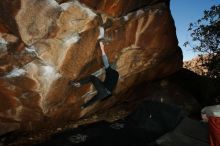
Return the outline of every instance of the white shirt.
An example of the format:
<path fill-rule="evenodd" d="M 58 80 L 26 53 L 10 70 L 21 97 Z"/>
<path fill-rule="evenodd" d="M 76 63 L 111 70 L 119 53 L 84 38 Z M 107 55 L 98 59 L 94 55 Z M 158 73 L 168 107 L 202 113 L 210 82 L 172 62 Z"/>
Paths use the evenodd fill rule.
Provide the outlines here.
<path fill-rule="evenodd" d="M 212 106 L 208 106 L 203 108 L 201 112 L 202 114 L 206 114 L 207 116 L 211 116 L 220 117 L 220 105 L 216 105 Z"/>

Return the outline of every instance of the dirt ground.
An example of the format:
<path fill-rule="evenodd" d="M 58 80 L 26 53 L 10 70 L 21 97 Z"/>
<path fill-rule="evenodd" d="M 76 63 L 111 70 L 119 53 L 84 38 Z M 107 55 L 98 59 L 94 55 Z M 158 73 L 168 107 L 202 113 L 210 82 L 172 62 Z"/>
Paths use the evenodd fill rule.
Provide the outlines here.
<path fill-rule="evenodd" d="M 105 120 L 109 122 L 113 122 L 119 119 L 121 119 L 127 116 L 132 110 L 129 106 L 128 104 L 120 104 L 120 107 L 119 105 L 115 106 L 110 109 L 108 109 L 108 112 L 104 111 L 95 113 L 76 122 L 72 121 L 61 126 L 57 128 L 51 129 L 42 129 L 38 131 L 27 132 L 23 131 L 16 131 L 5 136 L 0 138 L 0 146 L 30 146 L 35 144 L 40 143 L 49 139 L 53 135 L 61 132 L 67 129 L 72 128 L 76 128 L 82 125 L 84 125 L 94 123 L 100 121 Z"/>

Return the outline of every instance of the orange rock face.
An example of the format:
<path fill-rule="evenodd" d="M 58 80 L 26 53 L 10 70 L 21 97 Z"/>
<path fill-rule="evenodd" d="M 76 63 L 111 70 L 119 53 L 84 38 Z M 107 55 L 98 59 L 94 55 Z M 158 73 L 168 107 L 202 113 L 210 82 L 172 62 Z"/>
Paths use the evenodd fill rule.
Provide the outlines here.
<path fill-rule="evenodd" d="M 94 7 L 95 0 L 91 1 L 82 0 L 83 4 L 77 1 L 59 1 L 60 4 L 53 0 L 46 0 L 42 1 L 32 0 L 18 0 L 17 2 L 5 0 L 0 2 L 0 23 L 0 76 L 0 135 L 14 130 L 21 129 L 33 130 L 44 126 L 55 125 L 66 122 L 70 120 L 76 120 L 95 111 L 108 108 L 116 103 L 124 100 L 128 97 L 132 87 L 142 82 L 157 79 L 171 74 L 177 71 L 182 65 L 182 57 L 181 50 L 178 46 L 174 23 L 170 13 L 169 6 L 167 0 L 148 0 L 128 1 L 120 0 L 116 3 L 112 1 L 102 1 L 98 7 Z M 105 47 L 110 63 L 114 65 L 118 71 L 120 76 L 116 89 L 112 97 L 104 101 L 95 104 L 83 110 L 80 107 L 83 103 L 92 97 L 91 93 L 94 92 L 91 83 L 80 88 L 74 88 L 67 83 L 71 80 L 77 80 L 86 76 L 93 74 L 100 78 L 104 78 L 104 72 L 101 60 L 101 53 L 97 44 L 99 35 L 104 35 L 108 42 Z M 104 33 L 101 31 L 104 27 Z"/>
<path fill-rule="evenodd" d="M 134 11 L 145 6 L 155 5 L 153 4 L 158 3 L 160 3 L 158 2 L 169 4 L 169 0 L 135 0 L 107 0 L 109 1 L 101 0 L 103 1 L 97 0 L 81 0 L 79 1 L 98 11 L 101 12 L 107 13 L 107 14 L 112 16 L 115 17 L 121 16 L 126 14 L 132 11 Z"/>

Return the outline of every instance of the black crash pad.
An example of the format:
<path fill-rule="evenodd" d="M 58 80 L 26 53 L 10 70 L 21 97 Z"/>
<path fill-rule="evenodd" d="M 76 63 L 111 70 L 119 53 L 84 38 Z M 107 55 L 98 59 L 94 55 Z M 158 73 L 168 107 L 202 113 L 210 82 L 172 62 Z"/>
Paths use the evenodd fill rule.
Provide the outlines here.
<path fill-rule="evenodd" d="M 208 125 L 205 123 L 187 118 L 185 118 L 176 128 L 174 131 L 168 133 L 161 137 L 157 140 L 157 144 L 160 146 L 209 146 L 208 133 Z"/>

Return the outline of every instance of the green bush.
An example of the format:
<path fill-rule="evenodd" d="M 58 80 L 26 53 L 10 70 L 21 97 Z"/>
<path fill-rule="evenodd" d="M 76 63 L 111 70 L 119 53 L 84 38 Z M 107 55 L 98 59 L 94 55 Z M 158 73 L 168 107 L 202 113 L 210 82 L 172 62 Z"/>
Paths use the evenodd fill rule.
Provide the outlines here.
<path fill-rule="evenodd" d="M 204 63 L 203 65 L 207 67 L 209 71 L 207 75 L 212 78 L 220 78 L 220 5 L 215 5 L 210 8 L 210 10 L 205 10 L 204 13 L 203 17 L 195 22 L 190 24 L 188 29 L 191 33 L 192 40 L 184 43 L 184 46 L 190 46 L 194 51 L 198 52 L 202 55 L 207 55 L 209 59 L 209 61 Z"/>

